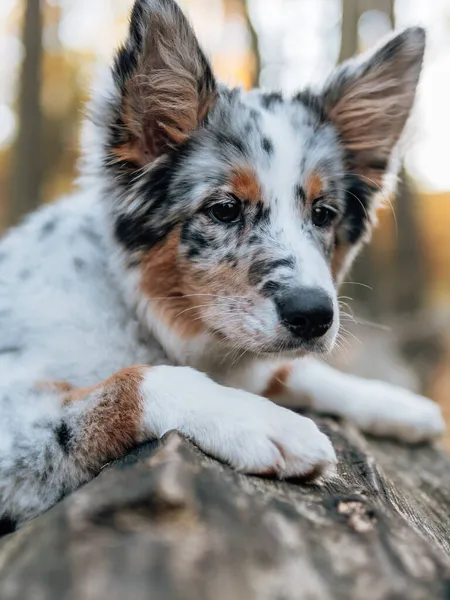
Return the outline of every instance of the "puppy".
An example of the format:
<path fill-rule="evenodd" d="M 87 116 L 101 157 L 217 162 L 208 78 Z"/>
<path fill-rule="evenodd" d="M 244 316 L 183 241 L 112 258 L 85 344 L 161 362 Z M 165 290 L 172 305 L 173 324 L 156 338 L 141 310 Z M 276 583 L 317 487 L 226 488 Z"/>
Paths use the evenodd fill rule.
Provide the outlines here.
<path fill-rule="evenodd" d="M 338 67 L 319 93 L 304 91 L 294 96 L 226 88 L 217 82 L 189 24 L 174 0 L 135 0 L 128 37 L 103 81 L 97 85 L 83 137 L 84 153 L 77 193 L 32 215 L 0 242 L 0 517 L 13 527 L 39 514 L 137 444 L 178 428 L 203 450 L 242 472 L 282 477 L 332 473 L 336 460 L 332 444 L 313 422 L 273 403 L 292 404 L 350 418 L 364 431 L 414 442 L 432 438 L 443 431 L 442 415 L 434 402 L 380 382 L 362 380 L 337 372 L 311 356 L 330 352 L 339 330 L 337 288 L 374 223 L 375 210 L 395 171 L 398 143 L 414 102 L 426 37 L 422 28 L 407 29 L 371 53 Z"/>

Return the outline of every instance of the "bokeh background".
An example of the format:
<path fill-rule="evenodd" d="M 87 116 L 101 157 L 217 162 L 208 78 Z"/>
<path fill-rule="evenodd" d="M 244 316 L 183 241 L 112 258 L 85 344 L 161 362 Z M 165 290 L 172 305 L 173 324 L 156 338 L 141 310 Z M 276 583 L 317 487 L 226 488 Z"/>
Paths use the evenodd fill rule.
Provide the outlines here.
<path fill-rule="evenodd" d="M 429 29 L 426 61 L 397 199 L 387 199 L 373 243 L 360 257 L 341 294 L 344 305 L 344 348 L 330 359 L 344 369 L 397 382 L 428 394 L 441 404 L 450 423 L 450 0 L 179 0 L 190 17 L 219 77 L 232 85 L 248 87 L 256 85 L 289 91 L 320 82 L 337 63 L 371 46 L 393 28 L 419 23 Z M 125 36 L 131 0 L 0 0 L 0 230 L 18 222 L 24 214 L 42 203 L 52 202 L 73 189 L 83 108 L 96 67 L 111 58 L 114 48 Z"/>

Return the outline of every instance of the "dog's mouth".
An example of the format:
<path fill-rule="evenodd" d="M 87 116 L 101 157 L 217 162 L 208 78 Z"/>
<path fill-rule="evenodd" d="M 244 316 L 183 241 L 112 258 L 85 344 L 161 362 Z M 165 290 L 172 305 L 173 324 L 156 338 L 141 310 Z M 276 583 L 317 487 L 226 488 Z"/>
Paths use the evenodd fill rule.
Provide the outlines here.
<path fill-rule="evenodd" d="M 300 358 L 309 354 L 324 355 L 328 354 L 334 349 L 334 339 L 330 339 L 328 335 L 322 338 L 313 340 L 306 340 L 292 337 L 280 338 L 272 341 L 256 343 L 254 339 L 249 338 L 247 343 L 241 339 L 238 344 L 225 333 L 219 330 L 212 330 L 214 336 L 227 346 L 233 347 L 233 352 L 246 354 L 248 353 L 257 355 L 296 358 Z"/>
<path fill-rule="evenodd" d="M 276 342 L 260 350 L 259 353 L 264 354 L 282 356 L 300 357 L 309 354 L 327 354 L 332 351 L 334 344 L 330 344 L 325 341 L 285 340 L 278 342 Z"/>

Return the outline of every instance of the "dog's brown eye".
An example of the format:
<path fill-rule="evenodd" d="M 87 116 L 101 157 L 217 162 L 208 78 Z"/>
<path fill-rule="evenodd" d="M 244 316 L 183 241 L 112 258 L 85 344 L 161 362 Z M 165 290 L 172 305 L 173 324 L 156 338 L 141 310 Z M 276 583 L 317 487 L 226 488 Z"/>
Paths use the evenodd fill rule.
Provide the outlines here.
<path fill-rule="evenodd" d="M 242 204 L 237 200 L 231 199 L 224 202 L 216 204 L 212 206 L 209 212 L 212 217 L 217 221 L 224 223 L 234 223 L 238 222 L 241 218 L 242 214 Z"/>
<path fill-rule="evenodd" d="M 313 208 L 312 215 L 312 221 L 315 226 L 320 228 L 324 228 L 330 225 L 337 215 L 335 211 L 328 207 L 324 206 L 318 206 Z"/>

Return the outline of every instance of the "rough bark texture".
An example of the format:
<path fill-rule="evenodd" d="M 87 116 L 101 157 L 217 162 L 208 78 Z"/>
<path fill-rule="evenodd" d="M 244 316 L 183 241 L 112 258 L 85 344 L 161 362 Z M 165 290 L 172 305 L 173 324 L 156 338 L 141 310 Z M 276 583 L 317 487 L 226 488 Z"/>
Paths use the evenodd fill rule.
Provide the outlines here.
<path fill-rule="evenodd" d="M 321 600 L 442 599 L 450 597 L 450 459 L 438 449 L 429 447 L 408 448 L 388 441 L 367 441 L 349 425 L 321 418 L 320 425 L 331 435 L 340 457 L 339 478 L 328 484 L 278 482 L 240 475 L 207 457 L 175 433 L 171 433 L 158 445 L 144 445 L 124 460 L 102 471 L 98 478 L 19 531 L 0 541 L 0 599 L 5 600 L 154 600 Z"/>

